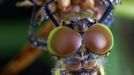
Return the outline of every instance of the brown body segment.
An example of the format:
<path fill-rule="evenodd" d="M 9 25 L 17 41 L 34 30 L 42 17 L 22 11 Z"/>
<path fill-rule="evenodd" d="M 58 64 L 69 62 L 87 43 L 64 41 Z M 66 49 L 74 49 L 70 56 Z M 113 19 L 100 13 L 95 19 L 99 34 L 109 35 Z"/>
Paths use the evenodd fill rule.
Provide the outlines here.
<path fill-rule="evenodd" d="M 31 44 L 29 43 L 27 43 L 25 47 L 22 49 L 21 53 L 18 54 L 15 58 L 11 59 L 11 60 L 5 67 L 1 72 L 0 75 L 16 75 L 23 70 L 28 66 L 36 59 L 43 53 L 43 50 L 39 48 L 33 48 Z"/>

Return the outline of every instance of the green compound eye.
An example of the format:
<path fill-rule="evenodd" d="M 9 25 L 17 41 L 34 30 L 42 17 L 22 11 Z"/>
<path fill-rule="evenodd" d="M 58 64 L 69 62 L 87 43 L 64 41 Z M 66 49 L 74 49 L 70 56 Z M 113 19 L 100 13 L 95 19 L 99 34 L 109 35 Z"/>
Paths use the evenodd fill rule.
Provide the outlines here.
<path fill-rule="evenodd" d="M 51 31 L 49 36 L 48 39 L 47 45 L 48 44 L 47 46 L 49 51 L 49 52 L 53 54 L 61 57 L 65 57 L 69 56 L 78 50 L 81 45 L 81 41 L 82 41 L 81 35 L 70 28 L 64 26 L 60 26 L 58 27 L 57 27 Z"/>
<path fill-rule="evenodd" d="M 114 41 L 113 36 L 111 31 L 106 25 L 102 24 L 95 24 L 91 26 L 83 35 L 83 41 L 85 45 L 90 51 L 95 53 L 98 54 L 104 54 L 108 52 L 108 51 L 112 49 L 113 45 L 113 39 Z"/>

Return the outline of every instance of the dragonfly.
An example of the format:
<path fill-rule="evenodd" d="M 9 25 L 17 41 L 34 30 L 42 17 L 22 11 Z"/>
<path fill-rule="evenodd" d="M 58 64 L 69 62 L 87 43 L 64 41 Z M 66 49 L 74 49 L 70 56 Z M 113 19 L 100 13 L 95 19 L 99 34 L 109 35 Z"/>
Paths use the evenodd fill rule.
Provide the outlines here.
<path fill-rule="evenodd" d="M 51 71 L 53 75 L 105 75 L 104 66 L 103 61 L 105 61 L 105 59 L 109 54 L 110 53 L 113 46 L 114 40 L 112 32 L 109 27 L 110 27 L 112 22 L 113 17 L 113 13 L 112 10 L 121 2 L 118 0 L 45 0 L 34 0 L 30 1 L 28 0 L 24 0 L 26 1 L 17 4 L 17 6 L 33 6 L 33 12 L 31 20 L 31 22 L 29 30 L 29 40 L 33 47 L 45 48 L 45 50 L 49 51 L 56 59 L 56 63 L 54 67 Z M 53 23 L 53 29 L 52 29 L 47 37 L 47 40 L 42 37 L 39 38 L 35 37 L 35 34 L 38 29 L 38 27 L 41 27 L 42 23 L 47 22 L 49 22 L 48 21 Z"/>

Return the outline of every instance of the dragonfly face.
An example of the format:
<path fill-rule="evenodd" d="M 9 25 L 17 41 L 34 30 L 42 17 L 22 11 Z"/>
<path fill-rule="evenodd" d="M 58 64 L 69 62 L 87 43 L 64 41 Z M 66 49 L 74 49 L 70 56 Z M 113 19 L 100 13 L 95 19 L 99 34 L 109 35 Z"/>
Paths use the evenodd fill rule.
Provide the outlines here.
<path fill-rule="evenodd" d="M 50 18 L 52 21 L 57 27 L 51 31 L 49 36 L 48 39 L 47 45 L 50 52 L 51 53 L 61 58 L 61 59 L 57 61 L 57 65 L 55 67 L 52 72 L 55 75 L 80 75 L 104 75 L 104 70 L 101 61 L 104 57 L 102 56 L 107 56 L 107 55 L 110 51 L 113 45 L 113 37 L 111 32 L 107 26 L 99 23 L 103 23 L 107 17 L 111 12 L 112 8 L 113 8 L 111 4 L 107 2 L 106 5 L 102 0 L 102 2 L 98 0 L 87 0 L 81 1 L 82 0 L 74 2 L 72 0 L 72 6 L 68 4 L 71 4 L 71 3 L 68 2 L 68 3 L 64 5 L 60 5 L 64 7 L 58 7 L 63 10 L 59 11 L 60 16 L 58 21 L 54 16 L 53 17 L 50 11 L 48 6 L 45 6 L 45 9 L 47 14 Z M 61 20 L 62 20 L 59 27 L 57 22 L 61 22 L 59 20 Z M 92 5 L 90 5 L 89 1 L 91 1 Z"/>
<path fill-rule="evenodd" d="M 98 73 L 94 75 L 103 75 L 104 75 L 103 68 L 100 62 L 104 57 L 102 56 L 106 56 L 109 52 L 111 49 L 113 45 L 113 37 L 111 32 L 108 27 L 102 24 L 93 24 L 92 26 L 88 27 L 85 31 L 81 33 L 74 29 L 69 28 L 71 27 L 61 26 L 57 27 L 51 31 L 49 36 L 48 39 L 48 44 L 47 42 L 48 49 L 51 53 L 61 58 L 62 59 L 58 60 L 56 67 L 54 69 L 59 69 L 61 75 L 69 75 L 67 74 L 76 75 L 93 75 L 95 74 L 93 73 Z M 53 70 L 55 71 L 57 70 Z"/>
<path fill-rule="evenodd" d="M 53 75 L 104 75 L 104 69 L 101 62 L 103 61 L 104 57 L 108 55 L 113 45 L 113 36 L 109 28 L 108 27 L 112 20 L 112 14 L 111 10 L 114 8 L 113 3 L 109 0 L 61 0 L 49 0 L 44 6 L 44 10 L 46 14 L 47 15 L 42 17 L 49 17 L 49 18 L 53 23 L 55 26 L 55 27 L 50 33 L 48 37 L 47 46 L 48 49 L 50 53 L 51 53 L 57 57 L 60 58 L 57 62 L 54 69 L 52 71 Z"/>

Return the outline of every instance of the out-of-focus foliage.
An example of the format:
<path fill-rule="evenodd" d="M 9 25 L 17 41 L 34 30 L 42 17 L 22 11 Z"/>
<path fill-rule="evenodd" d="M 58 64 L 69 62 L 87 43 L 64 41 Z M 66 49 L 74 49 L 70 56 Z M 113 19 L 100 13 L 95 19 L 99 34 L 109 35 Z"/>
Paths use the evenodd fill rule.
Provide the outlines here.
<path fill-rule="evenodd" d="M 121 3 L 122 4 L 118 6 L 115 10 L 115 14 L 123 17 L 130 18 L 134 19 L 134 0 L 122 0 Z"/>
<path fill-rule="evenodd" d="M 108 65 L 109 65 L 107 71 L 108 75 L 134 75 L 134 66 L 133 62 L 134 64 L 134 58 L 133 60 L 134 54 L 134 48 L 133 44 L 134 45 L 133 41 L 134 35 L 134 0 L 122 0 L 122 4 L 117 7 L 114 12 L 115 16 L 116 15 L 112 25 L 112 30 L 115 38 L 115 42 L 114 47 L 112 51 L 110 56 L 109 57 L 109 61 L 110 61 Z"/>

